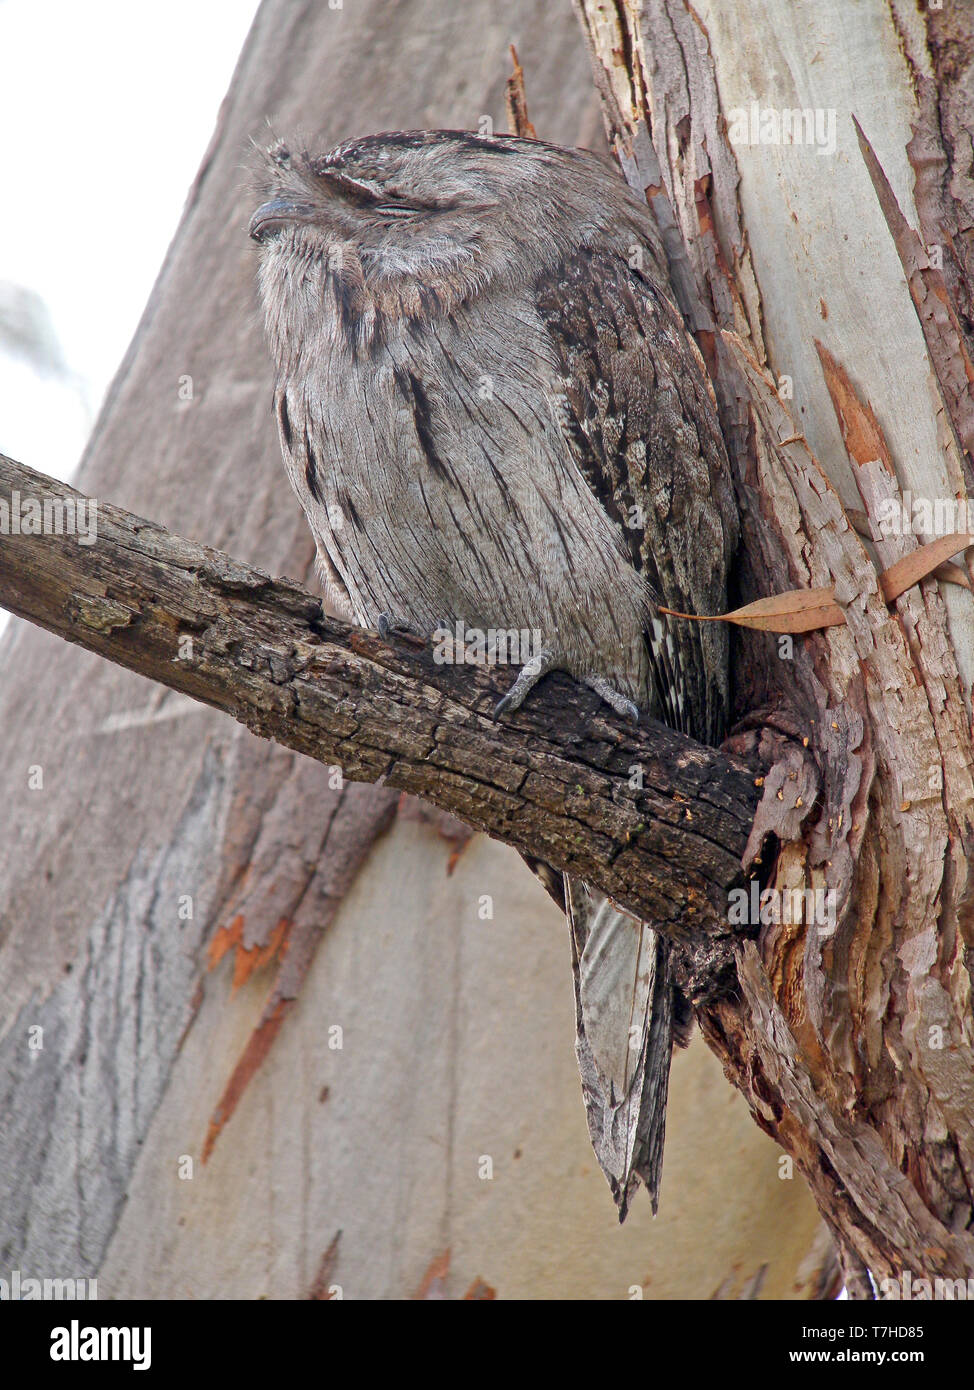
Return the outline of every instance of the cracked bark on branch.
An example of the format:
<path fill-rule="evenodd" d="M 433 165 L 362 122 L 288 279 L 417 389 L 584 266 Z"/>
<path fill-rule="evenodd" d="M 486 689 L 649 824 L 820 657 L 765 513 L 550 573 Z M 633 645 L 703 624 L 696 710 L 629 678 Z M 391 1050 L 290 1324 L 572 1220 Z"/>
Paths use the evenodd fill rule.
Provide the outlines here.
<path fill-rule="evenodd" d="M 596 698 L 566 677 L 553 678 L 518 714 L 498 722 L 489 714 L 511 672 L 435 664 L 431 650 L 406 640 L 392 643 L 324 616 L 318 599 L 290 580 L 274 579 L 229 556 L 186 540 L 113 506 L 99 502 L 97 543 L 88 546 L 67 535 L 0 536 L 0 605 L 66 639 L 231 715 L 254 732 L 325 763 L 338 764 L 349 781 L 380 782 L 415 794 L 508 844 L 578 874 L 692 948 L 703 979 L 730 966 L 734 939 L 726 920 L 727 891 L 743 879 L 742 863 L 759 798 L 754 766 L 688 740 L 652 721 L 633 729 L 607 714 Z M 12 494 L 51 501 L 81 495 L 0 455 L 0 502 L 11 503 Z"/>

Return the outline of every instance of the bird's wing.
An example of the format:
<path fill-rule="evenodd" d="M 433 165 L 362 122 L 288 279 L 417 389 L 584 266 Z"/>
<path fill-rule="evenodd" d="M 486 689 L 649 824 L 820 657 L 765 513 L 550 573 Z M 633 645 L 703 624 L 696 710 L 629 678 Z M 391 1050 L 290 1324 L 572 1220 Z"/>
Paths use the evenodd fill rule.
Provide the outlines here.
<path fill-rule="evenodd" d="M 703 361 L 672 304 L 648 276 L 626 263 L 582 252 L 536 282 L 536 303 L 561 369 L 562 427 L 570 455 L 606 512 L 620 528 L 633 564 L 667 608 L 705 614 L 725 612 L 727 572 L 736 538 L 737 516 L 726 457 Z M 641 1177 L 657 1210 L 673 1032 L 674 995 L 669 944 L 649 924 L 638 921 L 585 884 L 565 876 L 565 895 L 571 932 L 576 1004 L 576 1045 L 591 1139 L 623 1219 Z M 652 683 L 639 702 L 666 723 L 704 741 L 716 740 L 727 715 L 727 641 L 721 625 L 674 622 L 659 614 L 647 635 Z"/>
<path fill-rule="evenodd" d="M 562 427 L 570 455 L 607 514 L 617 523 L 634 566 L 668 609 L 711 615 L 725 611 L 727 573 L 737 536 L 737 511 L 713 396 L 701 356 L 674 306 L 648 275 L 617 258 L 581 251 L 535 282 L 536 304 L 560 369 L 564 405 Z M 727 713 L 727 637 L 724 625 L 660 620 L 647 632 L 654 686 L 644 701 L 665 722 L 707 743 L 721 736 Z"/>

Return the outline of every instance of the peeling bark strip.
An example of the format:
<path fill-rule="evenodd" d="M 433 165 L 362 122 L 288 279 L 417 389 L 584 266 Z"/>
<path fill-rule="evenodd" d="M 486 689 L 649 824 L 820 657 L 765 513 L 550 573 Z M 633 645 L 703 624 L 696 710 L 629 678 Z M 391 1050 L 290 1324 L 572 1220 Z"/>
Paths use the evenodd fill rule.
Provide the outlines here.
<path fill-rule="evenodd" d="M 939 247 L 949 294 L 959 309 L 969 357 L 974 357 L 974 169 L 970 160 L 974 114 L 974 11 L 968 4 L 923 5 L 921 18 L 926 30 L 926 54 L 909 53 L 910 32 L 905 25 L 901 30 L 906 55 L 917 90 L 918 111 L 907 153 L 915 173 L 914 198 L 925 248 Z"/>
<path fill-rule="evenodd" d="M 963 330 L 956 310 L 950 299 L 943 273 L 932 264 L 920 239 L 904 217 L 884 171 L 858 121 L 854 121 L 861 151 L 897 250 L 946 405 L 966 462 L 965 474 L 968 490 L 974 489 L 974 365 L 968 354 Z"/>
<path fill-rule="evenodd" d="M 325 763 L 341 765 L 345 778 L 407 790 L 528 854 L 536 855 L 602 888 L 628 909 L 704 954 L 712 966 L 731 962 L 731 930 L 726 923 L 727 891 L 742 880 L 741 862 L 760 795 L 753 768 L 648 721 L 636 731 L 608 718 L 596 699 L 567 678 L 558 678 L 515 716 L 498 723 L 488 714 L 512 674 L 434 664 L 431 652 L 406 641 L 388 647 L 378 636 L 323 617 L 319 600 L 289 580 L 274 581 L 246 564 L 168 533 L 107 503 L 98 508 L 98 544 L 83 547 L 65 535 L 0 537 L 0 604 L 74 643 L 226 712 L 257 733 Z M 0 502 L 16 490 L 42 499 L 76 493 L 0 455 Z"/>
<path fill-rule="evenodd" d="M 925 577 L 897 595 L 898 582 L 942 558 L 949 541 L 922 553 L 915 535 L 885 536 L 877 521 L 920 474 L 910 441 L 883 432 L 889 413 L 871 385 L 875 412 L 859 396 L 858 363 L 847 350 L 861 326 L 855 253 L 863 215 L 853 196 L 833 220 L 820 216 L 834 172 L 824 160 L 795 168 L 731 149 L 721 93 L 760 95 L 769 106 L 794 106 L 793 74 L 801 72 L 804 92 L 832 93 L 834 43 L 810 34 L 765 3 L 706 9 L 712 33 L 690 0 L 575 0 L 592 52 L 608 130 L 631 184 L 673 208 L 665 246 L 683 307 L 711 369 L 735 473 L 742 519 L 741 588 L 745 602 L 792 589 L 833 591 L 846 622 L 796 640 L 787 661 L 749 635 L 736 671 L 741 706 L 772 755 L 772 726 L 800 735 L 808 754 L 787 743 L 767 775 L 759 824 L 775 830 L 782 845 L 771 877 L 775 888 L 834 890 L 839 912 L 832 933 L 781 923 L 766 927 L 739 962 L 740 994 L 697 1012 L 705 1034 L 761 1126 L 794 1156 L 841 1248 L 844 1267 L 883 1280 L 907 1269 L 931 1276 L 974 1275 L 974 877 L 974 762 L 968 693 L 958 671 L 969 668 L 970 596 L 955 587 L 949 612 L 936 580 Z M 959 454 L 972 446 L 970 324 L 971 103 L 957 78 L 974 70 L 974 25 L 958 15 L 926 22 L 932 53 L 919 53 L 911 6 L 892 0 L 882 43 L 869 31 L 878 73 L 905 64 L 904 113 L 911 89 L 919 110 L 911 147 L 924 241 L 945 251 L 943 275 L 907 223 L 869 147 L 864 153 L 905 270 L 903 334 L 912 330 L 915 304 L 935 371 L 926 394 L 900 372 L 893 339 L 880 379 L 930 413 L 944 454 L 927 468 L 930 496 L 965 493 Z M 835 275 L 819 358 L 825 376 L 803 380 L 802 424 L 795 423 L 775 384 L 794 364 L 775 360 L 796 305 L 781 292 L 825 261 Z M 783 205 L 793 209 L 777 246 L 746 220 Z M 834 439 L 833 403 L 848 456 L 818 459 L 805 438 Z M 857 487 L 864 511 L 855 523 L 832 479 L 842 475 Z M 882 240 L 887 232 L 863 170 L 861 197 L 869 200 L 871 231 Z M 859 115 L 890 141 L 864 82 Z M 773 51 L 758 75 L 752 53 L 763 42 Z M 899 125 L 905 150 L 912 134 L 906 115 Z M 869 1279 L 855 1278 L 853 1292 L 868 1294 Z M 823 199 L 795 198 L 797 184 Z M 944 86 L 932 91 L 931 62 Z"/>
<path fill-rule="evenodd" d="M 530 139 L 537 138 L 536 131 L 529 117 L 524 82 L 524 74 L 515 47 L 511 44 L 512 75 L 507 79 L 506 90 L 506 104 L 509 130 L 511 134 Z"/>

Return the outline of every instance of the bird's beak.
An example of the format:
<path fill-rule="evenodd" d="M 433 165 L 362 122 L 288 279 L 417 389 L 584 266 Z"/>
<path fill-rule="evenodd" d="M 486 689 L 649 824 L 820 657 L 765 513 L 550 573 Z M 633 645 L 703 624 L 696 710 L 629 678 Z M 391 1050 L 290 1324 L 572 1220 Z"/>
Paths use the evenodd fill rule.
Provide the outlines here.
<path fill-rule="evenodd" d="M 258 208 L 250 221 L 249 232 L 250 237 L 259 242 L 263 242 L 267 237 L 296 222 L 308 221 L 314 212 L 309 206 L 284 197 L 278 197 L 267 202 Z"/>

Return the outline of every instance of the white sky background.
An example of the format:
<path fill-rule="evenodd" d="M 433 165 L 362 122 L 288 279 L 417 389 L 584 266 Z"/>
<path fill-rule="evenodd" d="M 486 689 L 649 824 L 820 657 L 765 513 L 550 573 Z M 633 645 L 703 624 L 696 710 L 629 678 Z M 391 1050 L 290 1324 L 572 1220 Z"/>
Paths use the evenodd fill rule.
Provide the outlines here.
<path fill-rule="evenodd" d="M 33 368 L 0 352 L 0 452 L 65 481 L 72 475 L 99 404 L 135 330 L 211 134 L 236 61 L 257 8 L 257 0 L 166 0 L 165 5 L 136 0 L 0 0 L 0 280 L 31 288 L 46 303 L 72 382 L 41 377 Z"/>

